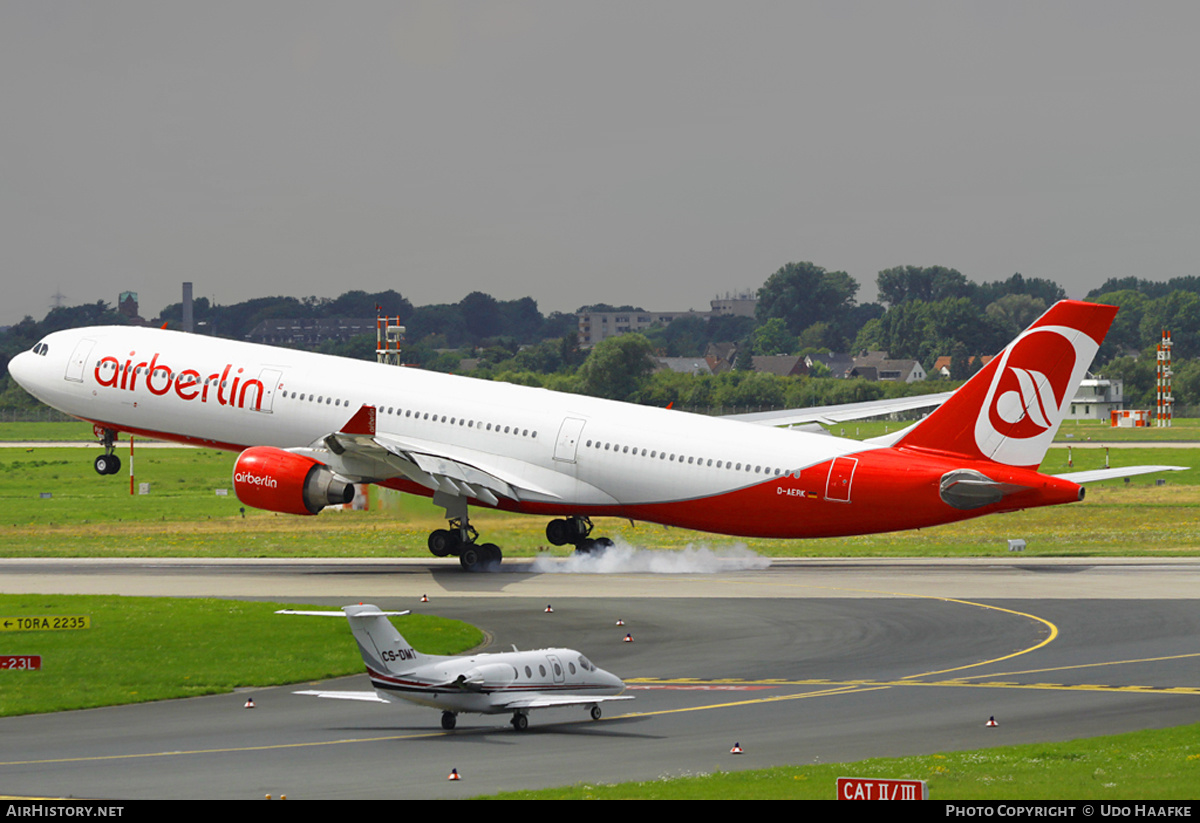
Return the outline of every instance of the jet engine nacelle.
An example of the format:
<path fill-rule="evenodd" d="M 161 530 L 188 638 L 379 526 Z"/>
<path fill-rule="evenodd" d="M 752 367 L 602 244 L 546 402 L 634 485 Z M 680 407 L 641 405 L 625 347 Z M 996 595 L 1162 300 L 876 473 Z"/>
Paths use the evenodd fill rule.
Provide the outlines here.
<path fill-rule="evenodd" d="M 496 663 L 488 663 L 473 667 L 459 675 L 455 682 L 461 688 L 471 691 L 479 691 L 485 689 L 499 688 L 509 684 L 515 679 L 514 666 Z"/>
<path fill-rule="evenodd" d="M 248 506 L 278 512 L 303 515 L 317 514 L 324 506 L 350 503 L 355 495 L 353 483 L 339 479 L 328 466 L 310 458 L 272 447 L 253 447 L 242 452 L 236 461 L 233 472 L 233 485 L 238 499 Z"/>

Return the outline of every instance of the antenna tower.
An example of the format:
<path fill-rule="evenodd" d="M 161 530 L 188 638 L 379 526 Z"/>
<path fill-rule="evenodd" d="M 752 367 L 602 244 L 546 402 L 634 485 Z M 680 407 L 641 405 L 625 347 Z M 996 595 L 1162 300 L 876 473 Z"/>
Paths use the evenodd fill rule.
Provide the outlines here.
<path fill-rule="evenodd" d="M 400 318 L 381 315 L 377 315 L 377 362 L 392 365 L 400 365 L 401 344 L 406 330 L 404 326 L 399 324 Z"/>
<path fill-rule="evenodd" d="M 1172 343 L 1170 330 L 1163 330 L 1161 341 L 1157 347 L 1156 380 L 1157 407 L 1156 414 L 1156 427 L 1171 427 L 1173 406 L 1171 356 Z"/>

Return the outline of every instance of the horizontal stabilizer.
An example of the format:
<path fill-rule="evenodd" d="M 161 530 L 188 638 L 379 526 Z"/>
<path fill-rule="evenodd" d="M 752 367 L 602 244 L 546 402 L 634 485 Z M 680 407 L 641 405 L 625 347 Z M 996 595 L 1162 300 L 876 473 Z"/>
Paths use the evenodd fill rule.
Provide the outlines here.
<path fill-rule="evenodd" d="M 1054 475 L 1057 478 L 1067 480 L 1079 484 L 1122 478 L 1157 472 L 1170 471 L 1187 471 L 1190 467 L 1158 465 L 1146 465 L 1129 467 L 1101 469 Z"/>
<path fill-rule="evenodd" d="M 379 697 L 375 692 L 357 691 L 336 691 L 304 690 L 293 692 L 294 694 L 332 699 L 352 700 L 366 702 L 388 703 L 389 702 Z M 339 613 L 338 616 L 345 616 Z"/>
<path fill-rule="evenodd" d="M 275 611 L 276 614 L 298 615 L 305 616 L 321 616 L 345 618 L 348 616 L 344 611 L 309 611 L 286 609 Z M 366 613 L 362 615 L 349 615 L 352 616 L 405 616 L 411 613 L 409 610 L 394 612 L 383 612 L 377 611 Z"/>

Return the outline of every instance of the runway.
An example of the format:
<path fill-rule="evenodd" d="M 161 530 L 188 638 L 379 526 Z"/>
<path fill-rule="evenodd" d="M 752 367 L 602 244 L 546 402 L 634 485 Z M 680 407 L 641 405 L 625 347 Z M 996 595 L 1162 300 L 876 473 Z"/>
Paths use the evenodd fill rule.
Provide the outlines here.
<path fill-rule="evenodd" d="M 1200 563 L 1192 560 L 1051 561 L 1015 557 L 1010 561 L 777 561 L 764 569 L 728 567 L 705 573 L 554 574 L 517 561 L 498 574 L 464 574 L 446 561 L 0 561 L 0 590 L 236 597 L 337 606 L 362 600 L 468 620 L 490 632 L 492 649 L 569 645 L 626 679 L 636 700 L 612 706 L 597 723 L 575 709 L 533 713 L 528 732 L 514 733 L 504 717 L 461 716 L 457 730 L 443 733 L 435 710 L 320 700 L 291 694 L 295 687 L 254 690 L 255 710 L 242 709 L 247 693 L 0 720 L 0 794 L 124 799 L 153 798 L 460 798 L 510 789 L 661 779 L 724 770 L 848 760 L 1090 736 L 1194 722 L 1200 703 L 1200 612 L 1196 608 Z M 362 690 L 365 676 L 321 685 Z"/>

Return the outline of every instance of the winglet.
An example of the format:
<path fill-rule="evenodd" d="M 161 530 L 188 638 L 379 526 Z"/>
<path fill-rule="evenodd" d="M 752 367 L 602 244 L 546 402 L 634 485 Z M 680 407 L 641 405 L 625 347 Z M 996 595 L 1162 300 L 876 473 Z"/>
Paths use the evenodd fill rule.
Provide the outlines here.
<path fill-rule="evenodd" d="M 342 428 L 340 433 L 360 435 L 374 435 L 376 431 L 376 410 L 374 406 L 364 404 Z"/>

